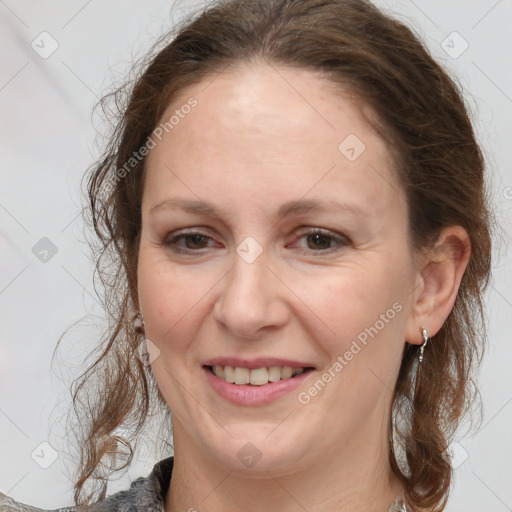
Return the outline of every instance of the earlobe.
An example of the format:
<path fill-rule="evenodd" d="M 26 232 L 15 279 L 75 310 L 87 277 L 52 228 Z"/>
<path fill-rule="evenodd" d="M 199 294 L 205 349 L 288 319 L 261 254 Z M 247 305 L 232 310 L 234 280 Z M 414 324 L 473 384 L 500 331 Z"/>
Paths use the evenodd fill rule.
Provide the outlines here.
<path fill-rule="evenodd" d="M 433 249 L 423 258 L 422 267 L 419 273 L 419 278 L 421 282 L 421 292 L 417 294 L 406 333 L 406 339 L 409 343 L 418 344 L 424 342 L 421 334 L 422 328 L 426 328 L 432 337 L 439 331 L 452 310 L 456 299 L 462 278 L 468 264 L 471 251 L 471 245 L 469 237 L 465 229 L 460 226 L 451 226 L 443 229 Z"/>

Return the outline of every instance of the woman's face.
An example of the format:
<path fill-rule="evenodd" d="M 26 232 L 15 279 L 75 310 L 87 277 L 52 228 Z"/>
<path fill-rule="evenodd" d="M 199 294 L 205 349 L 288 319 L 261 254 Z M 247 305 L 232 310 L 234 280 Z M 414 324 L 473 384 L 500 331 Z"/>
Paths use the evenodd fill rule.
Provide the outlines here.
<path fill-rule="evenodd" d="M 276 471 L 284 473 L 339 456 L 340 450 L 381 451 L 387 441 L 389 408 L 407 335 L 420 330 L 412 315 L 417 273 L 407 238 L 407 209 L 405 197 L 394 175 L 393 164 L 387 146 L 363 119 L 359 106 L 320 77 L 309 72 L 251 64 L 215 76 L 185 90 L 169 107 L 161 122 L 168 122 L 147 157 L 138 274 L 139 302 L 144 315 L 147 336 L 160 352 L 151 365 L 159 388 L 173 414 L 175 448 L 238 472 Z M 288 368 L 310 368 L 292 377 Z M 254 384 L 228 383 L 235 377 L 239 383 L 251 378 Z"/>

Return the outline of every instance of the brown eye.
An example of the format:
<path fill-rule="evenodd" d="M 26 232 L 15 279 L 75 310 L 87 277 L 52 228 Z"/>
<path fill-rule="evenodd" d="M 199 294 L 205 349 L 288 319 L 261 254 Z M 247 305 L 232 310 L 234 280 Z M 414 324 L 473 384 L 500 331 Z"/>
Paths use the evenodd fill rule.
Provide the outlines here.
<path fill-rule="evenodd" d="M 341 235 L 336 235 L 328 231 L 318 229 L 314 229 L 300 234 L 296 241 L 304 239 L 306 240 L 306 244 L 301 246 L 305 249 L 314 252 L 326 252 L 332 250 L 336 250 L 344 246 L 349 245 L 349 240 L 345 237 Z"/>
<path fill-rule="evenodd" d="M 191 232 L 193 233 L 182 233 L 172 237 L 163 242 L 163 246 L 171 248 L 174 252 L 191 253 L 198 251 L 200 249 L 206 249 L 208 246 L 208 241 L 212 240 L 211 237 L 203 233 Z"/>
<path fill-rule="evenodd" d="M 204 235 L 196 234 L 192 234 L 194 235 L 182 235 L 182 237 L 185 241 L 187 248 L 192 249 L 203 248 L 204 246 L 205 240 L 206 242 L 209 237 L 208 237 Z M 189 243 L 186 242 L 191 242 Z"/>
<path fill-rule="evenodd" d="M 318 233 L 307 235 L 308 244 L 308 248 L 313 249 L 318 249 L 323 250 L 327 249 L 331 247 L 330 243 L 333 237 L 324 234 Z"/>

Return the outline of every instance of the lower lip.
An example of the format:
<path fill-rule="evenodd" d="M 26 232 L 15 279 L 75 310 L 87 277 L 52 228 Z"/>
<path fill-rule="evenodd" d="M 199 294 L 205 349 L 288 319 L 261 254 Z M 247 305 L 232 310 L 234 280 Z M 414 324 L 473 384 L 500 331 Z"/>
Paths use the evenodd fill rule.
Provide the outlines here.
<path fill-rule="evenodd" d="M 312 372 L 312 369 L 305 371 L 301 374 L 294 377 L 274 382 L 259 386 L 253 385 L 240 385 L 226 382 L 225 380 L 214 375 L 208 367 L 203 367 L 207 380 L 212 388 L 223 398 L 234 404 L 238 405 L 255 406 L 268 404 L 280 398 L 298 388 L 309 376 Z"/>

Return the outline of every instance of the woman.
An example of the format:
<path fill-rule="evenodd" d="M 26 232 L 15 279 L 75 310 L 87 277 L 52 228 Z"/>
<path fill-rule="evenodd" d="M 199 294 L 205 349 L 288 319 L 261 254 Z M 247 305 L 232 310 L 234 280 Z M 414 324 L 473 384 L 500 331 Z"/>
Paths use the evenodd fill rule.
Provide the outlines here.
<path fill-rule="evenodd" d="M 183 27 L 151 61 L 133 89 L 110 145 L 87 182 L 94 227 L 101 243 L 98 267 L 107 291 L 106 300 L 114 325 L 101 356 L 75 385 L 75 405 L 85 434 L 75 492 L 76 506 L 89 505 L 88 510 L 232 511 L 236 510 L 381 511 L 443 511 L 448 495 L 452 470 L 445 450 L 472 398 L 472 371 L 483 345 L 481 297 L 490 273 L 490 219 L 484 185 L 484 163 L 459 90 L 408 28 L 362 0 L 252 1 L 231 0 L 214 5 Z M 120 437 L 118 428 L 135 425 L 131 440 L 139 433 L 154 402 L 172 413 L 174 456 L 160 461 L 149 477 L 136 480 L 129 489 L 104 499 L 109 470 L 121 469 L 131 462 L 130 436 Z M 3 496 L 2 510 L 34 510 Z M 124 466 L 115 466 L 123 444 L 130 452 Z M 88 391 L 95 402 L 79 415 Z M 99 479 L 103 487 L 86 492 L 86 484 Z M 120 265 L 112 275 L 112 256 Z"/>

